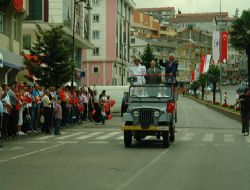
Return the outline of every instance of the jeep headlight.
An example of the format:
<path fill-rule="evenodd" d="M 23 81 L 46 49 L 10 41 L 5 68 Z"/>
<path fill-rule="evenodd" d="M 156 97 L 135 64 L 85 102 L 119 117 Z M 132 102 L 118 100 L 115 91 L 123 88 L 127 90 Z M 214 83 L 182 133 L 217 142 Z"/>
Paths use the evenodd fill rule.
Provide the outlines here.
<path fill-rule="evenodd" d="M 133 116 L 135 117 L 139 117 L 139 110 L 138 112 L 137 110 L 133 112 Z"/>
<path fill-rule="evenodd" d="M 160 116 L 160 112 L 159 111 L 155 111 L 154 113 L 154 117 L 158 118 Z"/>

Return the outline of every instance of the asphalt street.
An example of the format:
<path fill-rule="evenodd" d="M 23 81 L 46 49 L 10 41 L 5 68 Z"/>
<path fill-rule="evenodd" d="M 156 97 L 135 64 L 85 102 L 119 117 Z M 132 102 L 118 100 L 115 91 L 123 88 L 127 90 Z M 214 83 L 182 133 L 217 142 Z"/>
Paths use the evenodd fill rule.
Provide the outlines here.
<path fill-rule="evenodd" d="M 178 190 L 249 190 L 250 186 L 249 176 L 250 172 L 250 137 L 241 136 L 241 124 L 219 113 L 201 105 L 185 97 L 180 97 L 178 101 L 178 116 L 176 140 L 168 149 L 162 148 L 161 141 L 150 138 L 142 142 L 133 142 L 133 147 L 129 149 L 124 148 L 122 132 L 119 128 L 122 123 L 120 117 L 115 117 L 104 126 L 90 123 L 63 130 L 62 136 L 41 135 L 3 143 L 4 147 L 0 149 L 0 190 L 102 190 Z"/>

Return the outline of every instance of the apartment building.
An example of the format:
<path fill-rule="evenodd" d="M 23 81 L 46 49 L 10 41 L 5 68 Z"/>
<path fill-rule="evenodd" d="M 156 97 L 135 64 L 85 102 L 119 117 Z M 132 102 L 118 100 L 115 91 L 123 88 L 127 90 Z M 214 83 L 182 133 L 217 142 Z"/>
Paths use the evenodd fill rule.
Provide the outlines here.
<path fill-rule="evenodd" d="M 87 50 L 83 52 L 84 56 L 83 67 L 86 72 L 86 74 L 83 79 L 86 85 L 127 85 L 127 67 L 129 59 L 130 35 L 131 17 L 133 9 L 134 11 L 135 3 L 131 0 L 92 0 L 91 5 L 93 9 L 91 10 L 90 23 L 91 21 L 90 36 L 91 40 L 94 45 L 95 46 L 93 50 Z"/>
<path fill-rule="evenodd" d="M 30 52 L 26 50 L 30 50 L 36 40 L 35 31 L 36 29 L 35 24 L 39 24 L 43 29 L 49 29 L 49 24 L 63 24 L 65 32 L 69 35 L 68 37 L 69 45 L 73 46 L 73 32 L 74 30 L 75 50 L 75 55 L 74 59 L 75 63 L 75 67 L 74 80 L 77 84 L 77 86 L 82 86 L 82 79 L 85 74 L 82 68 L 82 53 L 83 49 L 89 49 L 93 48 L 93 43 L 92 45 L 88 38 L 89 36 L 89 19 L 90 10 L 86 10 L 85 8 L 88 2 L 87 0 L 83 1 L 69 0 L 29 0 L 30 5 L 29 14 L 25 21 L 23 25 L 23 46 L 26 54 Z M 75 25 L 73 26 L 74 21 Z"/>
<path fill-rule="evenodd" d="M 28 7 L 28 0 L 14 0 L 12 1 L 0 1 L 0 59 L 0 83 L 10 83 L 16 81 L 18 78 L 18 74 L 23 68 L 22 45 L 22 25 L 23 19 L 26 15 Z"/>

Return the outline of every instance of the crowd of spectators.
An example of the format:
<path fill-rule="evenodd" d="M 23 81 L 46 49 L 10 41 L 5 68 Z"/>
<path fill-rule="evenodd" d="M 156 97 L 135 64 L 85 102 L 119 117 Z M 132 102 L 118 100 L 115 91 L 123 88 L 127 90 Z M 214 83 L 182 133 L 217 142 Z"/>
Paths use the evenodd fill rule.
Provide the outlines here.
<path fill-rule="evenodd" d="M 0 135 L 1 139 L 4 139 L 30 133 L 44 132 L 44 133 L 49 134 L 54 133 L 54 135 L 60 135 L 59 131 L 61 127 L 68 127 L 73 123 L 79 123 L 88 120 L 97 124 L 104 124 L 106 119 L 111 118 L 110 109 L 114 105 L 114 100 L 111 100 L 109 96 L 107 96 L 104 89 L 100 95 L 98 95 L 96 90 L 82 87 L 82 88 L 78 90 L 74 87 L 65 86 L 57 89 L 54 87 L 46 88 L 42 87 L 37 84 L 25 83 L 13 83 L 9 85 L 3 83 L 0 89 Z"/>

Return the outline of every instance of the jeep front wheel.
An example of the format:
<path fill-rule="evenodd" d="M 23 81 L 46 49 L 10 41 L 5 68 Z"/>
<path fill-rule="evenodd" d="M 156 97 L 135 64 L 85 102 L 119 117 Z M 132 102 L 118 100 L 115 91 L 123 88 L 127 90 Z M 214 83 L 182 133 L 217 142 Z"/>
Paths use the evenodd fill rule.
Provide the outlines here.
<path fill-rule="evenodd" d="M 170 145 L 169 137 L 169 133 L 170 132 L 166 131 L 162 133 L 163 141 L 163 146 L 164 148 L 168 148 Z"/>
<path fill-rule="evenodd" d="M 131 147 L 132 143 L 132 132 L 130 131 L 124 131 L 124 144 L 126 148 L 127 148 Z"/>

